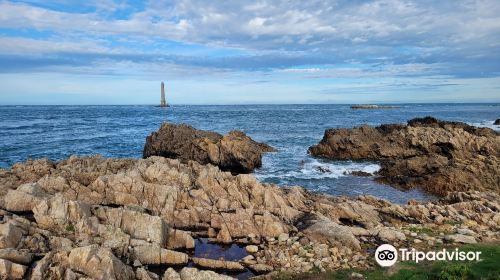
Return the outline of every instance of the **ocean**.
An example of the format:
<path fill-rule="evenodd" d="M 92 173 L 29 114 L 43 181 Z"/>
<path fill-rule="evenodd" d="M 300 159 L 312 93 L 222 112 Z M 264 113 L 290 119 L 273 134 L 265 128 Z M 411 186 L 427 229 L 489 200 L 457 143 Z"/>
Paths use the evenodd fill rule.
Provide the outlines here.
<path fill-rule="evenodd" d="M 254 173 L 260 181 L 286 186 L 302 186 L 312 191 L 336 195 L 354 196 L 368 193 L 398 203 L 405 203 L 410 199 L 425 201 L 435 197 L 417 190 L 404 191 L 374 182 L 372 177 L 357 177 L 344 174 L 351 170 L 362 170 L 373 174 L 380 168 L 376 162 L 333 161 L 313 158 L 307 154 L 308 147 L 320 141 L 326 128 L 356 127 L 362 124 L 377 125 L 385 123 L 403 123 L 414 117 L 432 116 L 444 120 L 461 121 L 478 126 L 484 126 L 499 130 L 499 126 L 493 126 L 494 119 L 500 118 L 500 104 L 399 104 L 400 108 L 372 110 L 352 110 L 349 105 L 220 105 L 206 106 L 174 105 L 166 109 L 148 105 L 126 106 L 0 106 L 0 168 L 7 168 L 15 163 L 31 159 L 48 158 L 52 160 L 60 160 L 74 154 L 81 155 L 89 155 L 100 154 L 107 157 L 131 158 L 141 158 L 146 136 L 157 130 L 162 122 L 186 123 L 200 129 L 215 131 L 224 134 L 233 129 L 240 129 L 257 141 L 265 142 L 278 149 L 278 152 L 266 154 L 263 160 L 263 166 Z M 320 171 L 319 167 L 331 171 L 325 173 Z"/>

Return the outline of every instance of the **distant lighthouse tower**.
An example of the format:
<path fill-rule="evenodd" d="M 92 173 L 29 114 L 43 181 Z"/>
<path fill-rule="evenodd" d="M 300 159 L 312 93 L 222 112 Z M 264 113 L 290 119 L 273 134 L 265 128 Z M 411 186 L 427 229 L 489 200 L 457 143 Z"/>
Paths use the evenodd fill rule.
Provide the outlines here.
<path fill-rule="evenodd" d="M 160 107 L 168 107 L 168 105 L 166 101 L 165 94 L 164 83 L 162 80 L 161 85 L 161 98 Z"/>

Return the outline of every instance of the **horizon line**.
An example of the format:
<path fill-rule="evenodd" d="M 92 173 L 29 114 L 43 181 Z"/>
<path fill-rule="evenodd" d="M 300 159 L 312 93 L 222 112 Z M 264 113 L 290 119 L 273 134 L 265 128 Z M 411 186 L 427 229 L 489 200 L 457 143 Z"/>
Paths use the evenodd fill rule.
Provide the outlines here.
<path fill-rule="evenodd" d="M 185 103 L 175 104 L 169 103 L 169 106 L 236 106 L 251 106 L 274 105 L 390 105 L 421 104 L 500 104 L 500 99 L 499 101 L 481 102 L 448 102 L 444 101 L 434 102 L 385 102 L 351 103 L 229 103 L 211 104 L 189 103 Z M 159 107 L 159 104 L 134 104 L 129 104 L 0 104 L 0 106 L 154 106 Z"/>

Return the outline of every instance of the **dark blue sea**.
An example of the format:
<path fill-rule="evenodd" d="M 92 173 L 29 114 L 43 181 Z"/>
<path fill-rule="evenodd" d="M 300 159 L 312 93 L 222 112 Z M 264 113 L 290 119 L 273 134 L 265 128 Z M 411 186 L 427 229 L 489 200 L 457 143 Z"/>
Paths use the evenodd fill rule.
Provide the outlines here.
<path fill-rule="evenodd" d="M 256 140 L 268 143 L 278 149 L 277 153 L 266 154 L 262 168 L 255 173 L 261 181 L 290 186 L 299 185 L 311 190 L 338 195 L 350 195 L 371 194 L 404 204 L 408 199 L 426 200 L 433 198 L 417 190 L 406 192 L 374 182 L 372 178 L 356 177 L 343 174 L 348 170 L 361 170 L 372 173 L 377 171 L 379 167 L 376 162 L 361 162 L 321 160 L 310 157 L 307 153 L 307 148 L 321 140 L 325 129 L 330 128 L 351 127 L 363 124 L 378 125 L 384 123 L 403 123 L 414 117 L 433 116 L 445 120 L 462 121 L 473 125 L 490 127 L 499 130 L 498 126 L 493 126 L 493 121 L 500 117 L 500 104 L 400 104 L 401 108 L 374 110 L 352 110 L 349 105 L 263 105 L 189 106 L 175 105 L 166 109 L 146 105 L 136 106 L 0 106 L 0 168 L 7 168 L 14 163 L 31 159 L 48 158 L 54 160 L 64 159 L 74 154 L 83 155 L 100 154 L 107 157 L 141 157 L 146 136 L 159 128 L 161 122 L 187 123 L 197 128 L 216 131 L 223 134 L 233 129 L 240 129 Z M 323 173 L 319 170 L 320 166 L 332 172 Z"/>

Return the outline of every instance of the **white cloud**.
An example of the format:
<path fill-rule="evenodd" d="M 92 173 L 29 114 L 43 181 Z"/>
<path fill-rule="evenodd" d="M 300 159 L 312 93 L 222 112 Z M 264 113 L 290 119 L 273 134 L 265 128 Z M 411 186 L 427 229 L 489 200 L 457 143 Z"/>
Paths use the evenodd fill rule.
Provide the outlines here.
<path fill-rule="evenodd" d="M 264 1 L 248 4 L 244 1 L 218 2 L 210 2 L 198 0 L 180 0 L 170 6 L 161 2 L 153 2 L 142 11 L 135 12 L 126 19 L 117 20 L 99 13 L 65 13 L 23 4 L 4 2 L 0 3 L 0 26 L 14 28 L 32 28 L 71 32 L 75 31 L 93 34 L 116 34 L 140 36 L 153 36 L 186 42 L 209 43 L 216 41 L 224 44 L 252 49 L 303 49 L 318 42 L 322 42 L 322 48 L 327 50 L 334 44 L 351 42 L 380 45 L 393 44 L 406 44 L 423 47 L 430 45 L 445 45 L 467 43 L 482 44 L 474 40 L 480 39 L 490 43 L 500 41 L 500 3 L 496 1 L 444 1 L 437 2 L 394 0 L 386 0 L 372 1 L 359 4 L 342 1 Z M 114 10 L 119 9 L 123 4 L 106 5 L 98 4 Z M 276 43 L 284 41 L 285 36 L 291 42 L 287 47 Z"/>
<path fill-rule="evenodd" d="M 479 72 L 485 75 L 496 75 L 500 61 L 500 2 L 492 0 L 470 1 L 420 1 L 398 0 L 354 1 L 278 1 L 264 0 L 251 3 L 244 1 L 224 1 L 180 0 L 173 3 L 160 1 L 149 1 L 144 9 L 132 11 L 130 15 L 114 18 L 113 12 L 127 8 L 128 4 L 108 0 L 88 2 L 95 6 L 95 12 L 65 12 L 24 3 L 0 2 L 0 27 L 17 30 L 35 29 L 52 33 L 45 39 L 24 38 L 20 35 L 0 37 L 0 55 L 29 55 L 51 54 L 55 57 L 88 54 L 91 62 L 67 67 L 104 67 L 103 73 L 108 73 L 110 67 L 105 67 L 103 61 L 112 64 L 132 63 L 139 68 L 161 69 L 162 64 L 175 65 L 179 68 L 198 69 L 195 73 L 202 73 L 230 68 L 234 71 L 258 70 L 258 71 L 307 68 L 315 64 L 321 64 L 333 68 L 304 73 L 305 77 L 316 76 L 323 77 L 390 75 L 471 75 Z M 220 54 L 215 58 L 193 52 L 184 57 L 173 57 L 171 48 L 160 45 L 167 40 L 220 49 Z M 362 64 L 369 67 L 363 70 L 342 66 L 346 64 Z M 239 50 L 239 55 L 224 55 L 225 51 L 230 52 L 235 49 Z M 60 0 L 56 3 L 68 4 L 66 0 Z"/>
<path fill-rule="evenodd" d="M 96 53 L 109 54 L 117 51 L 118 50 L 113 50 L 104 46 L 98 42 L 93 40 L 67 41 L 62 39 L 38 40 L 29 38 L 17 37 L 0 37 L 0 53 L 27 55 L 29 54 L 34 55 L 47 54 L 60 52 L 77 53 Z"/>

